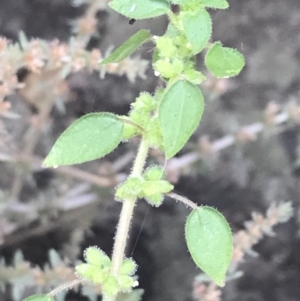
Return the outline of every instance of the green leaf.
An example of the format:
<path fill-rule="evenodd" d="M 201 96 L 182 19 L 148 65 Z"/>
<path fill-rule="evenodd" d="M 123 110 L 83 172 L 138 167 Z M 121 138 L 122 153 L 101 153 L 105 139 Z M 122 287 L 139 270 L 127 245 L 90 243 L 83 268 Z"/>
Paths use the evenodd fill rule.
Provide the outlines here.
<path fill-rule="evenodd" d="M 156 41 L 156 46 L 159 51 L 160 56 L 164 57 L 169 58 L 173 57 L 176 53 L 176 47 L 172 38 L 167 36 L 160 36 L 162 37 L 158 37 Z"/>
<path fill-rule="evenodd" d="M 109 275 L 109 276 L 103 284 L 102 289 L 104 294 L 110 296 L 114 296 L 118 293 L 120 288 L 119 287 L 118 281 L 116 277 L 112 275 Z"/>
<path fill-rule="evenodd" d="M 90 264 L 86 264 L 84 263 L 76 266 L 75 269 L 78 275 L 81 277 L 94 283 L 100 284 L 104 282 L 108 276 L 109 270 L 110 269 L 99 269 L 101 268 Z"/>
<path fill-rule="evenodd" d="M 161 166 L 157 165 L 153 165 L 149 167 L 144 171 L 143 177 L 145 180 L 152 181 L 160 180 L 163 177 L 164 173 L 164 168 Z"/>
<path fill-rule="evenodd" d="M 204 108 L 204 103 L 203 96 L 199 88 L 187 81 L 183 81 L 179 80 L 173 84 L 170 88 L 168 88 L 163 96 L 158 110 L 159 114 L 159 119 L 163 138 L 166 157 L 169 158 L 173 157 L 178 152 L 179 152 L 186 143 L 198 125 L 200 121 Z"/>
<path fill-rule="evenodd" d="M 157 149 L 163 150 L 163 140 L 161 132 L 161 129 L 158 117 L 156 116 L 154 116 L 150 121 L 146 128 L 146 134 L 144 137 L 150 147 L 155 148 L 159 148 Z"/>
<path fill-rule="evenodd" d="M 152 36 L 149 31 L 145 30 L 140 30 L 132 36 L 124 43 L 118 48 L 110 54 L 107 58 L 102 61 L 101 61 L 100 65 L 119 62 L 123 60 L 134 52 L 142 45 L 151 39 Z"/>
<path fill-rule="evenodd" d="M 134 103 L 132 105 L 133 108 L 140 111 L 152 112 L 156 107 L 156 102 L 154 98 L 150 94 L 146 92 L 142 92 L 136 99 Z"/>
<path fill-rule="evenodd" d="M 188 40 L 191 45 L 194 54 L 201 52 L 206 46 L 210 38 L 212 31 L 212 22 L 211 18 L 209 14 L 206 10 L 195 10 L 197 11 L 182 12 L 182 19 L 184 30 L 186 34 Z"/>
<path fill-rule="evenodd" d="M 203 206 L 191 212 L 186 222 L 185 231 L 186 240 L 189 251 L 195 263 L 199 267 L 219 285 L 223 285 L 224 283 L 226 272 L 232 258 L 233 244 L 231 230 L 225 218 L 220 212 L 213 208 L 205 206 Z"/>
<path fill-rule="evenodd" d="M 245 61 L 243 56 L 240 52 L 235 49 L 225 47 L 224 48 L 220 42 L 215 42 L 212 46 L 207 52 L 205 58 L 205 64 L 209 71 L 214 75 L 219 78 L 226 77 L 232 77 L 238 75 L 241 71 L 245 65 Z"/>
<path fill-rule="evenodd" d="M 88 247 L 84 252 L 84 256 L 87 263 L 100 267 L 110 267 L 111 263 L 110 259 L 102 250 L 95 246 L 91 246 L 93 247 Z"/>
<path fill-rule="evenodd" d="M 191 69 L 186 71 L 185 70 L 184 74 L 188 81 L 192 83 L 193 84 L 198 85 L 202 83 L 206 78 L 202 73 L 193 69 Z"/>
<path fill-rule="evenodd" d="M 142 185 L 142 190 L 145 196 L 146 197 L 157 194 L 158 193 L 167 193 L 171 191 L 174 187 L 172 184 L 165 180 L 159 180 L 157 181 L 145 181 Z"/>
<path fill-rule="evenodd" d="M 54 297 L 52 297 L 44 294 L 42 295 L 34 295 L 27 298 L 22 301 L 55 301 Z"/>
<path fill-rule="evenodd" d="M 158 207 L 161 205 L 164 199 L 164 195 L 161 193 L 157 193 L 150 196 L 146 196 L 148 197 L 143 196 L 148 203 L 153 206 Z"/>
<path fill-rule="evenodd" d="M 171 63 L 167 60 L 159 59 L 161 60 L 156 61 L 154 65 L 155 69 L 158 71 L 161 76 L 161 77 L 168 78 L 174 77 L 174 76 L 178 74 Z"/>
<path fill-rule="evenodd" d="M 120 289 L 123 291 L 130 291 L 134 285 L 135 280 L 130 276 L 126 275 L 120 275 L 118 278 Z"/>
<path fill-rule="evenodd" d="M 129 18 L 140 19 L 144 19 L 156 17 L 166 14 L 170 10 L 170 5 L 167 1 L 163 0 L 125 0 L 127 1 L 121 0 L 114 0 L 109 3 L 110 7 L 118 12 L 123 15 Z"/>
<path fill-rule="evenodd" d="M 227 0 L 168 0 L 171 2 L 175 4 L 184 5 L 194 5 L 197 7 L 201 6 L 204 7 L 219 9 L 225 9 L 229 7 Z"/>
<path fill-rule="evenodd" d="M 142 184 L 144 180 L 144 179 L 137 177 L 129 177 L 126 181 L 122 183 L 117 187 L 115 195 L 116 198 L 121 201 L 124 200 L 133 199 L 139 194 L 142 189 Z"/>
<path fill-rule="evenodd" d="M 77 164 L 97 159 L 104 156 L 109 153 L 117 147 L 121 140 L 123 135 L 123 122 L 115 115 L 108 113 L 90 113 L 77 120 L 66 129 L 58 139 L 47 156 L 43 164 L 46 167 L 53 167 L 63 165 L 68 165 Z"/>
<path fill-rule="evenodd" d="M 201 0 L 202 4 L 206 7 L 218 9 L 227 9 L 229 6 L 228 2 L 226 1 L 228 0 Z"/>
<path fill-rule="evenodd" d="M 179 32 L 177 28 L 174 24 L 170 23 L 169 23 L 166 31 L 164 36 L 167 37 L 174 39 L 175 38 L 178 36 Z"/>
<path fill-rule="evenodd" d="M 130 258 L 125 258 L 127 259 L 124 259 L 120 269 L 120 274 L 127 275 L 133 275 L 135 272 L 137 268 L 137 265 L 134 260 Z"/>

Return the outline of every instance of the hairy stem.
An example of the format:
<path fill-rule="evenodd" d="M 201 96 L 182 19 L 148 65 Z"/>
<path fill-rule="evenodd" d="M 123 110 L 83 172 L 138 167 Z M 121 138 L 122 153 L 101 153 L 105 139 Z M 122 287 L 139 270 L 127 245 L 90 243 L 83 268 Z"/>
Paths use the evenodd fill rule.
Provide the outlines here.
<path fill-rule="evenodd" d="M 65 283 L 56 288 L 51 291 L 48 295 L 53 297 L 62 291 L 70 289 L 75 287 L 84 282 L 83 281 L 82 279 L 75 279 L 75 280 Z"/>
<path fill-rule="evenodd" d="M 179 201 L 188 206 L 192 209 L 194 210 L 198 209 L 198 208 L 197 204 L 196 204 L 190 200 L 185 197 L 182 196 L 175 193 L 170 193 L 166 194 L 166 195 L 174 199 Z"/>
<path fill-rule="evenodd" d="M 127 239 L 129 233 L 130 225 L 137 197 L 133 199 L 124 200 L 117 229 L 115 238 L 115 242 L 112 257 L 112 265 L 111 272 L 113 276 L 118 276 L 124 257 Z M 133 167 L 132 171 L 131 176 L 137 177 L 141 176 L 144 166 L 148 152 L 149 147 L 145 140 L 142 139 Z M 104 296 L 104 301 L 114 301 L 115 297 Z"/>

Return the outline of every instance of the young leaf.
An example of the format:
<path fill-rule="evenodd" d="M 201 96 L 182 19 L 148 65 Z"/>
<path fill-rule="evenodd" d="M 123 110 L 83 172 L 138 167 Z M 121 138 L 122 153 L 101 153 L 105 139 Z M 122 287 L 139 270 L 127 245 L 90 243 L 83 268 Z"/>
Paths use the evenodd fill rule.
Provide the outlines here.
<path fill-rule="evenodd" d="M 120 269 L 120 274 L 127 275 L 133 275 L 135 272 L 137 268 L 137 265 L 134 260 L 130 258 L 125 258 L 127 259 L 124 259 Z"/>
<path fill-rule="evenodd" d="M 121 201 L 130 199 L 134 199 L 140 192 L 142 189 L 142 184 L 144 180 L 142 178 L 138 177 L 129 177 L 126 181 L 122 183 L 118 186 L 117 187 L 115 195 L 117 199 Z"/>
<path fill-rule="evenodd" d="M 245 61 L 243 56 L 240 52 L 236 50 L 231 48 L 223 47 L 220 42 L 216 42 L 207 52 L 205 58 L 205 64 L 209 71 L 214 75 L 219 78 L 226 77 L 232 77 L 238 75 L 244 66 L 245 65 Z"/>
<path fill-rule="evenodd" d="M 170 4 L 165 0 L 125 0 L 127 1 L 121 0 L 114 0 L 109 3 L 110 7 L 121 14 L 129 18 L 140 19 L 144 19 L 156 17 L 166 14 L 170 8 Z"/>
<path fill-rule="evenodd" d="M 156 181 L 145 181 L 142 186 L 142 190 L 145 196 L 146 197 L 159 193 L 167 193 L 171 191 L 174 187 L 174 186 L 167 181 L 165 180 L 158 180 Z"/>
<path fill-rule="evenodd" d="M 159 51 L 159 55 L 166 58 L 170 58 L 173 57 L 176 53 L 176 47 L 172 38 L 168 36 L 160 36 L 162 37 L 158 37 L 156 41 L 156 46 Z"/>
<path fill-rule="evenodd" d="M 97 159 L 104 156 L 114 150 L 121 141 L 123 133 L 123 122 L 115 115 L 108 113 L 90 113 L 77 120 L 66 129 L 58 139 L 47 156 L 43 164 L 46 167 L 50 167 L 62 165 L 68 165 L 77 164 Z"/>
<path fill-rule="evenodd" d="M 193 84 L 198 85 L 202 83 L 206 78 L 202 73 L 198 71 L 193 69 L 190 69 L 186 71 L 185 70 L 184 74 L 188 81 L 192 83 Z"/>
<path fill-rule="evenodd" d="M 204 49 L 208 42 L 210 38 L 212 31 L 212 22 L 211 18 L 209 14 L 206 10 L 197 10 L 195 11 L 183 12 L 182 20 L 185 33 L 189 42 L 191 45 L 194 55 L 200 52 Z"/>
<path fill-rule="evenodd" d="M 200 122 L 204 107 L 204 103 L 203 96 L 199 88 L 187 81 L 178 80 L 169 88 L 166 91 L 162 98 L 158 111 L 162 134 L 164 142 L 165 153 L 167 158 L 170 158 L 176 154 L 186 143 Z"/>
<path fill-rule="evenodd" d="M 110 275 L 103 284 L 102 286 L 103 294 L 110 296 L 116 296 L 119 291 L 120 290 L 118 281 L 116 277 L 112 275 Z"/>
<path fill-rule="evenodd" d="M 130 55 L 135 51 L 142 45 L 148 41 L 149 41 L 152 36 L 149 31 L 145 30 L 140 30 L 132 36 L 124 43 L 118 48 L 110 54 L 107 58 L 100 62 L 100 65 L 104 65 L 104 64 L 120 62 Z"/>
<path fill-rule="evenodd" d="M 148 203 L 153 206 L 158 207 L 161 205 L 164 199 L 164 195 L 161 193 L 157 193 L 150 196 L 146 196 L 148 197 L 143 196 Z"/>
<path fill-rule="evenodd" d="M 155 165 L 151 165 L 153 166 L 148 167 L 145 171 L 143 175 L 143 178 L 148 181 L 156 181 L 162 179 L 162 178 L 164 174 L 164 170 L 163 166 Z"/>
<path fill-rule="evenodd" d="M 84 252 L 84 257 L 87 263 L 100 267 L 110 267 L 111 263 L 110 259 L 102 250 L 97 247 L 93 246 L 94 247 L 88 247 Z"/>
<path fill-rule="evenodd" d="M 120 288 L 123 292 L 130 291 L 134 285 L 135 279 L 134 281 L 133 277 L 126 275 L 120 275 L 118 278 L 118 280 Z"/>
<path fill-rule="evenodd" d="M 85 279 L 94 283 L 100 284 L 104 282 L 108 276 L 109 272 L 109 269 L 102 269 L 99 267 L 93 266 L 95 265 L 87 264 L 83 263 L 76 266 L 75 269 L 78 275 L 79 276 Z"/>
<path fill-rule="evenodd" d="M 226 272 L 232 257 L 233 244 L 231 230 L 226 220 L 220 212 L 213 208 L 205 206 L 203 206 L 191 212 L 186 222 L 185 231 L 186 240 L 189 251 L 195 263 L 199 267 L 219 285 L 223 285 L 225 278 Z"/>
<path fill-rule="evenodd" d="M 43 294 L 44 295 L 34 295 L 27 298 L 22 301 L 55 301 L 54 297 Z"/>

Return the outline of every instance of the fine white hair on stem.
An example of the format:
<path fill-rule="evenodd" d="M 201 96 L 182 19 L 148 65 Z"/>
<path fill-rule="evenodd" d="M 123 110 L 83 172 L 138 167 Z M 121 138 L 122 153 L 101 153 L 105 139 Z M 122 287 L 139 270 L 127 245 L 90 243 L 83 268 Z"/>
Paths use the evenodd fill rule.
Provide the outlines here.
<path fill-rule="evenodd" d="M 196 204 L 190 200 L 185 197 L 182 196 L 175 193 L 168 193 L 167 196 L 168 196 L 183 203 L 188 206 L 194 210 L 197 210 L 198 208 L 197 204 Z"/>
<path fill-rule="evenodd" d="M 60 292 L 65 290 L 70 289 L 82 283 L 84 281 L 81 279 L 75 279 L 75 280 L 65 283 L 54 289 L 47 295 L 52 296 L 54 296 Z"/>

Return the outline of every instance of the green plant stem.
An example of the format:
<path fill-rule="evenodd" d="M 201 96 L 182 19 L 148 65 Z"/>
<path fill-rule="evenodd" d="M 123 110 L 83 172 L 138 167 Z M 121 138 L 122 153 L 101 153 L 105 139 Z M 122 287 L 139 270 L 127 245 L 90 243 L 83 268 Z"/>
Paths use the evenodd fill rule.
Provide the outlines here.
<path fill-rule="evenodd" d="M 81 279 L 75 279 L 75 280 L 65 283 L 54 289 L 49 293 L 47 294 L 52 297 L 53 297 L 62 291 L 70 289 L 83 283 L 84 281 Z"/>
<path fill-rule="evenodd" d="M 127 240 L 134 208 L 136 203 L 137 197 L 133 199 L 124 200 L 117 229 L 115 238 L 115 242 L 112 257 L 112 264 L 111 271 L 112 275 L 118 277 L 119 273 L 124 257 L 126 245 Z M 142 174 L 149 148 L 148 143 L 142 138 L 139 148 L 133 167 L 132 171 L 131 176 L 138 177 Z M 103 301 L 114 301 L 115 297 L 104 296 Z"/>
<path fill-rule="evenodd" d="M 166 194 L 166 195 L 174 199 L 179 201 L 188 206 L 192 209 L 195 210 L 199 209 L 198 208 L 197 204 L 196 204 L 187 198 L 182 196 L 175 193 L 170 193 Z"/>

